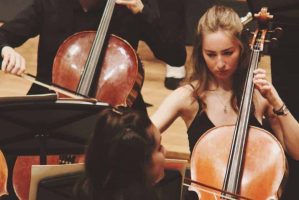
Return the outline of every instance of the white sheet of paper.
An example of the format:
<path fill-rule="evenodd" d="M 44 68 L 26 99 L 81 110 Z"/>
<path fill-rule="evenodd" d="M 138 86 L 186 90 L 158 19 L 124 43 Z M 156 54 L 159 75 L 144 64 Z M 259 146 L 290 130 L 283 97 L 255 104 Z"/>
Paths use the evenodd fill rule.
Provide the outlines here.
<path fill-rule="evenodd" d="M 29 196 L 29 200 L 36 200 L 37 189 L 39 181 L 47 177 L 60 175 L 63 174 L 73 173 L 81 171 L 85 170 L 84 169 L 84 164 L 80 163 L 82 164 L 75 164 L 55 165 L 33 165 L 31 171 L 30 191 Z"/>

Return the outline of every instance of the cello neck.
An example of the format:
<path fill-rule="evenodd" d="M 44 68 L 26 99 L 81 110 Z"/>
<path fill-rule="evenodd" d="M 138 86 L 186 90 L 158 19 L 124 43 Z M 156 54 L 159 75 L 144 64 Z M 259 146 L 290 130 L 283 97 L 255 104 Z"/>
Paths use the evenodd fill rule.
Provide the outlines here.
<path fill-rule="evenodd" d="M 99 25 L 96 33 L 94 41 L 86 61 L 84 69 L 81 76 L 80 81 L 77 88 L 77 93 L 85 96 L 89 96 L 91 90 L 92 84 L 95 78 L 100 58 L 106 37 L 106 36 L 108 29 L 112 16 L 115 5 L 116 0 L 108 0 Z"/>
<path fill-rule="evenodd" d="M 264 26 L 260 29 L 258 28 L 254 33 L 251 45 L 251 54 L 249 62 L 249 67 L 247 73 L 246 79 L 241 100 L 238 118 L 236 124 L 234 131 L 227 167 L 223 186 L 223 190 L 234 193 L 238 193 L 241 177 L 242 165 L 243 163 L 244 151 L 248 133 L 248 125 L 251 112 L 252 102 L 254 87 L 253 79 L 254 75 L 254 70 L 257 69 L 260 56 L 260 54 L 263 50 L 267 32 L 268 30 Z M 262 15 L 261 18 L 263 24 L 266 20 L 267 16 Z"/>
<path fill-rule="evenodd" d="M 243 160 L 244 151 L 245 143 L 247 138 L 249 117 L 250 117 L 254 85 L 252 79 L 253 81 L 253 71 L 257 68 L 260 52 L 254 50 L 251 54 L 250 66 L 248 70 L 247 77 L 244 88 L 241 103 L 238 117 L 236 125 L 234 130 L 233 139 L 231 147 L 227 170 L 226 173 L 223 188 L 224 191 L 228 191 L 233 193 L 237 193 L 238 189 Z"/>

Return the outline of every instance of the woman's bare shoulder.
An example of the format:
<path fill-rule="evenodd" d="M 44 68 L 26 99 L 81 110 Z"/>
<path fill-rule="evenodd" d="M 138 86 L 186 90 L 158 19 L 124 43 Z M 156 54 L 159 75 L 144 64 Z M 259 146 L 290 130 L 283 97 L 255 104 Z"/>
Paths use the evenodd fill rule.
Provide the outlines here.
<path fill-rule="evenodd" d="M 180 87 L 173 91 L 172 95 L 181 100 L 186 100 L 190 99 L 190 100 L 194 98 L 194 89 L 188 84 L 186 85 L 184 85 Z"/>
<path fill-rule="evenodd" d="M 182 110 L 188 110 L 193 107 L 194 103 L 197 102 L 196 99 L 194 92 L 194 87 L 193 87 L 189 84 L 182 86 L 178 88 L 174 91 L 174 96 L 177 100 L 178 102 L 176 103 L 179 103 Z"/>

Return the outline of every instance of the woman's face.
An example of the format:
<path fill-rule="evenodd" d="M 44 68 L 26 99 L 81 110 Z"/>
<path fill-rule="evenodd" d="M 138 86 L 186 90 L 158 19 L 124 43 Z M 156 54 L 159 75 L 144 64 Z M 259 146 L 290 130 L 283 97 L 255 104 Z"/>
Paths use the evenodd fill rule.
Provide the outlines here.
<path fill-rule="evenodd" d="M 240 47 L 238 42 L 230 37 L 230 36 L 223 31 L 216 31 L 218 32 L 205 34 L 203 36 L 202 46 L 203 56 L 209 70 L 213 75 L 216 80 L 223 81 L 232 79 L 232 77 L 238 66 L 240 53 Z"/>
<path fill-rule="evenodd" d="M 159 130 L 153 125 L 151 125 L 148 130 L 149 134 L 152 134 L 154 138 L 155 142 L 155 146 L 153 151 L 152 154 L 152 158 L 149 164 L 147 172 L 148 172 L 148 176 L 150 183 L 154 185 L 156 183 L 160 181 L 164 176 L 165 155 L 165 150 L 163 146 L 161 144 L 161 134 Z"/>

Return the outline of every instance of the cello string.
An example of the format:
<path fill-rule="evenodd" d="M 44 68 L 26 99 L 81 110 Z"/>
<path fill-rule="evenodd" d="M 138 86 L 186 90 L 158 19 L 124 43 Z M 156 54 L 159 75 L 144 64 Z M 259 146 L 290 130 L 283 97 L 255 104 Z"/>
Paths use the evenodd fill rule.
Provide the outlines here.
<path fill-rule="evenodd" d="M 110 22 L 112 15 L 115 4 L 115 0 L 108 0 L 107 5 L 107 7 L 104 12 L 102 18 L 101 22 L 99 26 L 99 31 L 96 35 L 95 42 L 96 44 L 94 48 L 95 48 L 96 52 L 100 52 L 100 50 L 101 50 L 105 40 L 105 37 L 102 37 L 107 33 Z"/>
<path fill-rule="evenodd" d="M 252 42 L 252 49 L 249 62 L 250 63 L 247 74 L 240 106 L 239 114 L 235 130 L 234 129 L 233 140 L 230 151 L 228 163 L 223 186 L 223 191 L 229 191 L 235 193 L 238 187 L 240 178 L 242 163 L 244 152 L 245 143 L 247 136 L 248 124 L 250 115 L 250 111 L 252 103 L 252 100 L 254 85 L 252 81 L 253 77 L 253 72 L 257 67 L 258 63 L 259 55 L 258 47 L 261 41 L 256 37 L 260 35 L 258 29 Z"/>
<path fill-rule="evenodd" d="M 93 76 L 94 78 L 97 67 L 98 62 L 102 51 L 105 38 L 110 22 L 115 4 L 115 0 L 108 0 L 98 28 L 96 33 L 95 38 L 90 51 L 81 77 L 77 92 L 81 94 L 88 95 L 93 80 Z"/>
<path fill-rule="evenodd" d="M 104 41 L 104 37 L 103 36 L 107 31 L 109 24 L 109 15 L 110 17 L 112 12 L 109 10 L 112 10 L 114 4 L 110 3 L 112 2 L 112 0 L 108 0 L 107 3 L 106 7 L 102 16 L 102 18 L 98 28 L 98 30 L 95 36 L 94 42 L 90 51 L 90 55 L 98 54 L 100 54 Z M 95 59 L 97 59 L 98 55 L 93 57 L 91 56 L 89 57 L 91 58 L 87 61 L 92 63 L 92 65 L 95 65 Z M 89 70 L 89 71 L 88 75 L 92 74 L 94 73 L 90 72 L 90 68 L 85 70 Z"/>
<path fill-rule="evenodd" d="M 230 181 L 228 180 L 234 179 L 234 183 L 236 179 L 236 174 L 234 174 L 233 178 L 231 175 L 231 171 L 236 171 L 235 166 L 233 170 L 233 161 L 237 159 L 239 163 L 239 156 L 237 156 L 235 152 L 238 144 L 239 139 L 240 140 L 237 133 L 240 126 L 240 122 L 241 114 L 239 113 L 237 121 L 232 140 L 232 144 L 230 150 L 227 166 L 227 168 L 224 179 L 223 187 L 222 187 L 224 191 L 228 191 L 228 186 L 232 187 L 229 183 Z M 254 53 L 255 52 L 251 51 L 249 62 L 250 63 L 252 63 L 252 61 L 254 58 Z M 240 108 L 240 111 L 242 111 L 243 104 L 244 100 L 244 93 L 242 96 Z M 248 78 L 249 74 L 249 70 L 248 70 L 244 87 L 245 89 L 247 86 Z M 254 41 L 256 38 L 256 34 L 253 38 Z M 233 188 L 230 188 L 230 192 L 232 189 Z"/>

